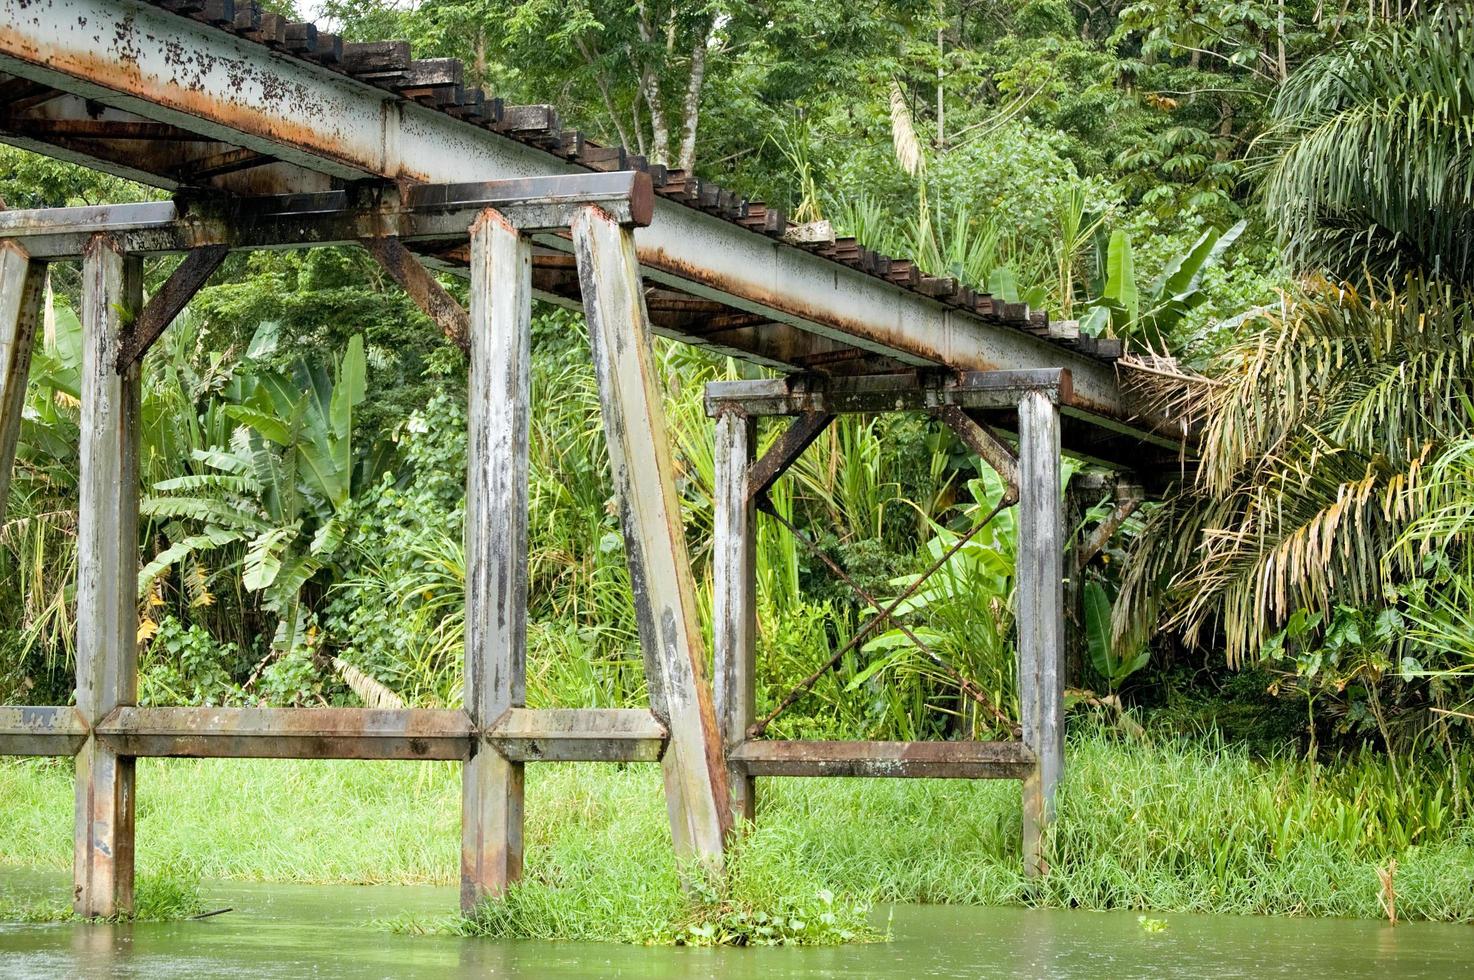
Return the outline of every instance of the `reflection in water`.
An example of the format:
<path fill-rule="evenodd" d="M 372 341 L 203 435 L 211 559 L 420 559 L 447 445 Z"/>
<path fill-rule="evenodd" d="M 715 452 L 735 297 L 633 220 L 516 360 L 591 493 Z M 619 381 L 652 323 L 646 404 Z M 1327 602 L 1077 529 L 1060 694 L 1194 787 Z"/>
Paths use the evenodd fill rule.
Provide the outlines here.
<path fill-rule="evenodd" d="M 413 887 L 325 887 L 219 884 L 206 889 L 210 907 L 233 906 L 233 913 L 198 921 L 138 925 L 0 923 L 0 977 L 67 977 L 388 977 L 461 975 L 499 977 L 766 980 L 793 978 L 1031 977 L 1063 978 L 1197 977 L 1215 979 L 1286 977 L 1303 980 L 1322 977 L 1435 978 L 1474 976 L 1474 930 L 1467 926 L 1412 923 L 1393 928 L 1378 922 L 1157 914 L 1167 925 L 1159 931 L 1144 930 L 1135 913 L 902 906 L 893 911 L 894 942 L 827 949 L 670 949 L 583 943 L 520 942 L 390 935 L 370 921 L 402 916 L 439 917 L 456 903 L 453 890 Z M 62 877 L 0 869 L 0 891 L 54 899 L 67 888 Z"/>

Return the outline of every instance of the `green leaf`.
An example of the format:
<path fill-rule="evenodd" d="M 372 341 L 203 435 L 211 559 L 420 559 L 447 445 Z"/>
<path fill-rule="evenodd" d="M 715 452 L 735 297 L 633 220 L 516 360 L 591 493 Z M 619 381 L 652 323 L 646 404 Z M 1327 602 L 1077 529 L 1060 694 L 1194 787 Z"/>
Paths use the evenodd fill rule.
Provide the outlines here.
<path fill-rule="evenodd" d="M 296 525 L 273 529 L 257 537 L 250 546 L 245 557 L 242 585 L 250 591 L 262 591 L 273 584 L 282 568 L 282 554 L 298 531 Z"/>
<path fill-rule="evenodd" d="M 1107 263 L 1107 280 L 1104 293 L 1105 298 L 1111 301 L 1123 311 L 1126 323 L 1119 325 L 1127 329 L 1139 319 L 1139 297 L 1135 280 L 1134 262 L 1130 236 L 1124 230 L 1118 229 L 1113 232 L 1108 246 Z"/>

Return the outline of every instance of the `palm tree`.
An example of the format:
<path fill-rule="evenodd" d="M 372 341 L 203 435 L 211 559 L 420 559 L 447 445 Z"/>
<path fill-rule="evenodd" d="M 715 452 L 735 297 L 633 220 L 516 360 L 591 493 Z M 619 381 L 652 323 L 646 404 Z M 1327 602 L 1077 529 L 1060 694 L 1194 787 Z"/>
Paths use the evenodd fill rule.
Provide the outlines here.
<path fill-rule="evenodd" d="M 1195 641 L 1206 629 L 1222 630 L 1231 664 L 1252 656 L 1300 608 L 1321 614 L 1326 623 L 1337 604 L 1371 608 L 1388 601 L 1416 570 L 1420 548 L 1398 547 L 1423 504 L 1423 471 L 1474 424 L 1474 338 L 1467 329 L 1474 291 L 1474 13 L 1450 8 L 1381 30 L 1318 58 L 1285 83 L 1274 106 L 1275 125 L 1264 138 L 1263 202 L 1290 259 L 1306 278 L 1273 309 L 1260 312 L 1237 343 L 1213 357 L 1205 377 L 1183 378 L 1157 392 L 1190 409 L 1200 435 L 1198 472 L 1163 503 L 1139 538 L 1115 613 L 1116 634 L 1140 636 L 1154 626 L 1176 628 Z"/>

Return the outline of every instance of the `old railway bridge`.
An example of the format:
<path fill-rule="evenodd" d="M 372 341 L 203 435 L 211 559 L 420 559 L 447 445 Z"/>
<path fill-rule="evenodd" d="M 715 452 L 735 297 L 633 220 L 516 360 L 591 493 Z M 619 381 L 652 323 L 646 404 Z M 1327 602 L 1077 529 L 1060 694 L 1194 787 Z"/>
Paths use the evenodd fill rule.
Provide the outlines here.
<path fill-rule="evenodd" d="M 805 234 L 775 209 L 562 128 L 552 106 L 510 105 L 465 84 L 455 60 L 412 60 L 406 42 L 355 44 L 261 10 L 253 0 L 0 0 L 0 140 L 175 192 L 170 202 L 0 213 L 0 507 L 6 497 L 47 263 L 81 259 L 84 284 L 75 706 L 0 708 L 0 753 L 76 755 L 74 907 L 85 916 L 132 909 L 135 758 L 147 756 L 462 760 L 464 764 L 461 881 L 464 906 L 497 894 L 522 872 L 523 765 L 540 760 L 659 760 L 678 853 L 719 869 L 728 835 L 753 813 L 754 776 L 1014 777 L 1023 781 L 1025 864 L 1043 872 L 1042 834 L 1062 767 L 1063 533 L 1060 450 L 1136 471 L 1175 459 L 1174 440 L 1137 419 L 1116 381 L 1117 341 L 1092 339 L 1023 305 L 1002 302 L 845 240 Z M 135 705 L 139 361 L 230 250 L 304 247 L 355 242 L 365 248 L 470 356 L 465 710 L 145 708 Z M 1021 733 L 1017 741 L 910 743 L 766 740 L 754 707 L 754 521 L 771 485 L 838 412 L 929 411 L 1002 474 L 1020 525 L 1017 608 Z M 650 710 L 526 709 L 524 701 L 530 309 L 534 297 L 585 308 L 652 696 Z M 777 369 L 777 380 L 712 384 L 707 399 L 717 438 L 715 669 L 710 685 L 651 351 L 652 332 Z M 162 288 L 144 302 L 140 271 L 147 256 L 185 256 Z M 429 268 L 470 277 L 469 311 L 442 290 Z M 766 415 L 792 419 L 758 459 L 755 420 Z"/>

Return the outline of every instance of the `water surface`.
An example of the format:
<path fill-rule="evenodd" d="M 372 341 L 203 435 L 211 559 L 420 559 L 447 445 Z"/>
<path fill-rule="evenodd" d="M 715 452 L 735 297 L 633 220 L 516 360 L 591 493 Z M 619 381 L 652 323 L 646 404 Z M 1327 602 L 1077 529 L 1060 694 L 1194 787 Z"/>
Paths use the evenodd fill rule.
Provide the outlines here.
<path fill-rule="evenodd" d="M 696 949 L 390 935 L 370 921 L 406 915 L 435 917 L 454 907 L 456 893 L 449 888 L 257 885 L 215 882 L 204 889 L 208 908 L 231 906 L 235 911 L 204 920 L 162 924 L 0 924 L 0 976 L 17 980 L 36 977 L 242 978 L 477 976 L 511 977 L 721 978 L 725 980 L 783 980 L 789 978 L 1039 977 L 1044 978 L 1262 978 L 1377 977 L 1406 979 L 1474 977 L 1474 926 L 1416 923 L 1396 926 L 1367 921 L 1156 914 L 1166 928 L 1149 933 L 1132 913 L 919 906 L 884 907 L 876 914 L 893 931 L 893 942 L 828 949 Z M 60 900 L 68 891 L 63 877 L 0 869 L 0 890 Z"/>

